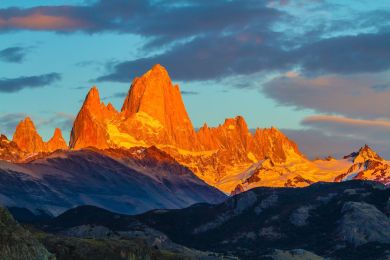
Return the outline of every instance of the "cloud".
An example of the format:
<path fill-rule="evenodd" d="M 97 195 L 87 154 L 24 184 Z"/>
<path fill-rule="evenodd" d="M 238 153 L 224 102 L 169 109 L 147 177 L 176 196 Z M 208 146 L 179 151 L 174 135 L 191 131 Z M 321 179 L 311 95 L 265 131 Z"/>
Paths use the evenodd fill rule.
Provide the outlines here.
<path fill-rule="evenodd" d="M 381 84 L 387 79 L 387 72 L 382 73 L 349 75 L 346 76 L 336 75 L 327 75 L 318 77 L 310 78 L 302 76 L 289 77 L 285 76 L 277 77 L 263 85 L 262 91 L 269 97 L 275 100 L 281 105 L 290 106 L 300 109 L 312 109 L 320 113 L 340 114 L 350 117 L 371 119 L 382 118 L 390 118 L 390 91 L 378 92 L 370 86 Z"/>
<path fill-rule="evenodd" d="M 306 45 L 293 53 L 294 57 L 305 73 L 310 74 L 327 74 L 331 73 L 344 74 L 367 72 L 378 72 L 386 70 L 390 68 L 390 34 L 386 33 L 378 33 L 374 34 L 361 34 L 353 36 L 343 36 L 325 39 L 312 43 Z"/>
<path fill-rule="evenodd" d="M 319 156 L 333 155 L 339 157 L 349 154 L 365 144 L 369 145 L 381 155 L 390 160 L 390 138 L 390 120 L 372 120 L 356 119 L 331 115 L 313 115 L 303 119 L 301 123 L 306 129 L 300 130 L 290 130 L 292 129 L 283 130 L 288 136 L 298 143 L 301 150 L 311 158 Z"/>
<path fill-rule="evenodd" d="M 65 131 L 67 131 L 63 133 L 65 139 L 66 137 L 67 132 L 68 132 L 72 129 L 75 118 L 76 117 L 72 114 L 67 113 L 63 112 L 55 112 L 54 115 L 48 118 L 42 118 L 38 120 L 37 125 L 40 126 L 50 126 L 54 128 L 58 127 L 59 128 Z"/>
<path fill-rule="evenodd" d="M 45 6 L 22 9 L 14 8 L 0 9 L 0 29 L 5 30 L 25 29 L 29 30 L 68 31 L 81 31 L 92 32 L 111 31 L 124 32 L 156 37 L 160 42 L 169 39 L 175 39 L 202 32 L 237 28 L 242 27 L 258 16 L 265 22 L 280 11 L 269 8 L 263 4 L 252 0 L 243 2 L 218 0 L 211 1 L 198 1 L 184 0 L 175 2 L 138 0 L 131 1 L 117 0 L 106 1 L 100 0 L 89 5 L 77 6 Z"/>
<path fill-rule="evenodd" d="M 4 133 L 5 134 L 10 138 L 12 138 L 12 135 L 15 129 L 17 124 L 26 117 L 26 114 L 22 113 L 7 113 L 9 114 L 4 114 L 0 115 L 0 133 Z"/>
<path fill-rule="evenodd" d="M 352 137 L 366 142 L 371 141 L 375 143 L 383 143 L 383 145 L 390 145 L 390 140 L 388 140 L 390 135 L 390 120 L 369 120 L 355 119 L 337 116 L 329 115 L 316 115 L 314 116 L 307 117 L 301 122 L 303 126 L 308 126 L 314 129 L 320 130 L 326 133 L 335 134 L 339 135 Z"/>
<path fill-rule="evenodd" d="M 102 98 L 103 101 L 107 100 L 114 99 L 118 98 L 123 99 L 127 96 L 127 92 L 117 92 L 109 96 L 107 96 Z"/>
<path fill-rule="evenodd" d="M 329 124 L 330 123 L 334 124 L 338 126 L 343 126 L 343 125 L 356 128 L 361 127 L 368 127 L 373 128 L 386 129 L 390 134 L 390 121 L 382 120 L 369 120 L 355 119 L 338 116 L 330 115 L 313 115 L 315 116 L 310 116 L 305 118 L 302 122 L 305 124 L 309 125 L 321 123 Z"/>
<path fill-rule="evenodd" d="M 24 48 L 20 47 L 9 47 L 0 51 L 0 60 L 2 61 L 16 63 L 20 63 L 22 62 L 24 58 L 26 53 Z"/>
<path fill-rule="evenodd" d="M 282 129 L 283 133 L 284 133 L 291 139 L 298 144 L 298 146 L 301 152 L 311 159 L 319 158 L 323 158 L 330 155 L 336 158 L 340 158 L 353 152 L 358 150 L 361 146 L 365 144 L 363 140 L 355 139 L 354 138 L 337 135 L 332 135 L 326 134 L 319 130 L 313 129 L 303 129 L 299 130 L 291 129 Z M 389 159 L 390 157 L 390 153 L 387 153 Z M 378 150 L 381 154 L 384 152 Z"/>
<path fill-rule="evenodd" d="M 132 77 L 142 74 L 149 69 L 155 64 L 159 63 L 165 66 L 175 80 L 205 80 L 222 78 L 228 76 L 238 74 L 251 74 L 260 71 L 269 71 L 290 68 L 291 64 L 285 52 L 275 47 L 272 42 L 258 42 L 255 40 L 249 40 L 243 43 L 239 35 L 219 36 L 210 35 L 206 37 L 199 37 L 187 43 L 179 44 L 165 53 L 147 58 L 143 58 L 130 61 L 121 62 L 114 65 L 111 73 L 98 78 L 99 81 L 111 81 L 128 82 Z M 268 32 L 247 36 L 252 38 L 261 37 L 268 38 Z"/>
<path fill-rule="evenodd" d="M 181 94 L 184 95 L 198 95 L 199 93 L 200 92 L 194 91 L 189 91 L 181 90 Z"/>
<path fill-rule="evenodd" d="M 261 72 L 283 72 L 300 67 L 303 74 L 309 76 L 328 74 L 353 74 L 365 72 L 378 72 L 390 69 L 390 36 L 387 26 L 390 13 L 382 8 L 371 10 L 356 10 L 347 5 L 338 4 L 336 13 L 331 4 L 323 1 L 313 1 L 308 5 L 288 3 L 288 1 L 227 1 L 223 0 L 205 1 L 186 0 L 176 1 L 155 1 L 137 0 L 133 1 L 117 0 L 97 0 L 85 5 L 44 6 L 29 8 L 14 8 L 0 9 L 0 32 L 15 30 L 42 30 L 60 32 L 69 32 L 82 31 L 87 33 L 108 32 L 129 33 L 141 36 L 145 39 L 144 50 L 155 48 L 161 54 L 149 56 L 149 50 L 139 59 L 125 59 L 114 64 L 111 70 L 97 79 L 101 81 L 129 82 L 134 76 L 139 75 L 157 63 L 166 66 L 175 80 L 213 80 L 234 75 L 248 75 Z"/>
<path fill-rule="evenodd" d="M 84 21 L 72 15 L 73 7 L 60 6 L 58 7 L 37 7 L 26 9 L 14 8 L 0 9 L 0 29 L 5 31 L 18 29 L 33 30 L 52 30 L 65 31 L 78 30 L 82 28 L 87 28 L 88 24 Z"/>
<path fill-rule="evenodd" d="M 57 73 L 48 73 L 50 74 L 46 74 L 35 76 L 26 76 L 15 78 L 0 78 L 0 92 L 6 93 L 10 93 L 17 92 L 23 89 L 30 88 L 38 88 L 46 86 L 55 82 L 61 79 L 61 75 Z"/>
<path fill-rule="evenodd" d="M 390 90 L 390 85 L 389 83 L 387 84 L 377 84 L 370 87 L 376 91 L 380 92 Z"/>

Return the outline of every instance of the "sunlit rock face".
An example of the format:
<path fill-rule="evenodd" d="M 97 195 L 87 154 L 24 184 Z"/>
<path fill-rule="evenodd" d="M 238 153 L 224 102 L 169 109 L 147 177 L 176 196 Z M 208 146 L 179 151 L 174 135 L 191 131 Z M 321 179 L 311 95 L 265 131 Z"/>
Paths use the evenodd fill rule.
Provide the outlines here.
<path fill-rule="evenodd" d="M 336 177 L 335 181 L 342 181 L 355 179 L 366 180 L 373 180 L 384 183 L 386 185 L 390 185 L 390 162 L 385 160 L 381 157 L 367 145 L 360 148 L 358 152 L 351 153 L 350 155 L 344 157 L 344 159 L 351 162 L 351 166 L 344 172 Z"/>
<path fill-rule="evenodd" d="M 34 154 L 52 152 L 59 149 L 67 149 L 68 147 L 63 137 L 60 129 L 56 128 L 52 137 L 48 142 L 44 142 L 42 138 L 38 133 L 32 120 L 28 117 L 24 118 L 17 126 L 12 140 L 7 147 L 8 147 L 8 155 L 3 154 L 0 158 L 5 159 L 11 155 L 10 153 L 18 153 L 19 156 L 14 157 L 13 161 L 18 160 L 24 159 L 24 157 L 34 155 Z M 5 139 L 3 143 L 5 144 Z M 12 148 L 13 152 L 10 149 Z M 16 146 L 17 148 L 13 147 Z"/>
<path fill-rule="evenodd" d="M 130 132 L 138 139 L 143 140 L 147 143 L 174 145 L 181 148 L 189 150 L 197 150 L 198 146 L 196 138 L 195 132 L 182 100 L 178 85 L 173 85 L 167 71 L 160 65 L 156 65 L 141 77 L 134 80 L 121 110 L 125 120 L 123 127 Z"/>
<path fill-rule="evenodd" d="M 68 147 L 62 135 L 62 133 L 60 129 L 58 128 L 56 128 L 52 137 L 47 143 L 47 151 L 51 152 L 60 149 L 67 149 Z"/>
<path fill-rule="evenodd" d="M 77 149 L 90 146 L 100 148 L 108 148 L 109 137 L 105 123 L 105 121 L 113 119 L 117 114 L 117 112 L 112 105 L 106 105 L 100 101 L 99 93 L 97 88 L 93 87 L 86 96 L 84 103 L 76 118 L 71 132 L 70 143 L 71 148 Z"/>
<path fill-rule="evenodd" d="M 19 123 L 16 128 L 13 138 L 13 142 L 15 142 L 21 150 L 25 151 L 28 153 L 33 153 L 44 152 L 46 149 L 45 144 L 40 135 L 38 134 L 34 124 L 30 118 L 28 117 L 27 117 Z"/>
<path fill-rule="evenodd" d="M 285 135 L 275 128 L 267 129 L 257 129 L 254 135 L 250 132 L 243 117 L 230 118 L 217 127 L 210 128 L 206 124 L 196 132 L 186 111 L 178 85 L 173 85 L 167 71 L 160 65 L 155 65 L 152 69 L 133 81 L 120 112 L 116 111 L 110 104 L 106 105 L 100 101 L 98 90 L 95 86 L 90 90 L 76 119 L 71 133 L 70 148 L 75 149 L 91 146 L 102 149 L 111 148 L 129 148 L 139 146 L 149 147 L 154 145 L 168 153 L 182 164 L 188 167 L 208 183 L 229 192 L 235 188 L 237 180 L 233 180 L 233 183 L 226 184 L 225 179 L 243 171 L 252 164 L 267 157 L 277 161 L 286 161 L 286 151 L 301 156 L 296 144 L 289 140 Z"/>
<path fill-rule="evenodd" d="M 4 134 L 0 135 L 0 158 L 1 160 L 10 161 L 18 161 L 26 156 L 26 153 L 21 150 L 20 149 L 16 143 L 10 140 L 4 135 L 2 135 Z"/>

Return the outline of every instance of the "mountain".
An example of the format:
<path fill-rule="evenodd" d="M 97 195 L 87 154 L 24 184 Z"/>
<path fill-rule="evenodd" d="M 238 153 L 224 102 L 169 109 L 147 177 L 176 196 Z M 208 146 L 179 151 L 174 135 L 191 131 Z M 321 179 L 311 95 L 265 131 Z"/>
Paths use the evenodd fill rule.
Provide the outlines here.
<path fill-rule="evenodd" d="M 99 148 L 118 147 L 150 146 L 158 144 L 169 145 L 173 145 L 191 150 L 197 147 L 195 132 L 185 109 L 178 86 L 173 86 L 166 70 L 161 65 L 156 65 L 141 77 L 135 79 L 131 87 L 120 112 L 117 112 L 110 104 L 106 105 L 100 101 L 99 93 L 96 87 L 92 88 L 88 94 L 79 113 L 76 118 L 71 134 L 70 147 L 76 149 L 91 146 Z"/>
<path fill-rule="evenodd" d="M 236 194 L 252 188 L 265 186 L 272 187 L 303 187 L 319 181 L 336 182 L 357 179 L 377 181 L 387 185 L 389 184 L 390 176 L 390 162 L 386 161 L 374 152 L 368 145 L 360 148 L 358 152 L 354 152 L 340 160 L 329 157 L 325 159 L 319 159 L 311 161 L 301 156 L 294 154 L 289 154 L 285 160 L 276 161 L 271 158 L 267 158 L 251 165 L 248 169 L 231 178 L 233 183 L 240 180 L 231 194 Z"/>
<path fill-rule="evenodd" d="M 225 199 L 225 195 L 216 189 L 208 185 L 198 178 L 188 169 L 178 163 L 170 156 L 154 147 L 147 148 L 133 148 L 129 150 L 118 150 L 114 149 L 104 150 L 91 149 L 73 150 L 58 150 L 52 153 L 42 155 L 23 163 L 15 163 L 0 161 L 0 204 L 10 207 L 19 207 L 26 208 L 34 212 L 45 212 L 52 215 L 56 215 L 72 207 L 88 204 L 105 208 L 117 212 L 132 214 L 138 213 L 157 208 L 180 208 L 201 202 L 217 203 Z"/>
<path fill-rule="evenodd" d="M 169 247 L 172 243 L 205 252 L 214 252 L 224 259 L 285 259 L 288 255 L 297 257 L 292 259 L 322 259 L 388 259 L 390 250 L 390 207 L 389 202 L 390 190 L 381 184 L 369 181 L 348 181 L 340 183 L 317 183 L 305 188 L 256 188 L 232 197 L 217 205 L 201 203 L 180 210 L 155 210 L 135 216 L 130 216 L 114 213 L 91 206 L 85 206 L 72 209 L 55 218 L 35 226 L 53 234 L 71 237 L 86 238 L 92 237 L 107 240 L 114 239 L 142 238 L 161 248 Z"/>
<path fill-rule="evenodd" d="M 16 128 L 13 138 L 13 142 L 17 144 L 20 149 L 28 153 L 37 153 L 46 151 L 45 143 L 44 142 L 41 137 L 38 133 L 32 120 L 28 117 L 27 116 L 24 120 L 20 121 Z"/>
<path fill-rule="evenodd" d="M 305 188 L 298 189 L 288 188 L 256 188 L 233 197 L 218 205 L 197 205 L 177 211 L 152 211 L 136 217 L 138 220 L 164 233 L 174 242 L 201 250 L 208 250 L 216 252 L 230 252 L 245 259 L 265 254 L 272 249 L 284 249 L 288 250 L 301 248 L 327 258 L 345 259 L 345 257 L 358 258 L 384 259 L 389 256 L 390 242 L 389 198 L 390 190 L 379 184 L 372 182 L 354 181 L 339 183 L 317 183 Z"/>
<path fill-rule="evenodd" d="M 6 259 L 19 260 L 32 259 L 36 260 L 63 259 L 137 259 L 144 260 L 175 259 L 218 259 L 209 257 L 209 253 L 192 250 L 174 243 L 168 240 L 159 243 L 164 236 L 156 231 L 154 234 L 155 242 L 150 242 L 143 238 L 138 236 L 119 237 L 116 233 L 112 233 L 106 228 L 99 227 L 85 226 L 85 230 L 90 230 L 83 234 L 82 227 L 78 233 L 79 235 L 70 236 L 47 233 L 29 225 L 22 226 L 16 222 L 5 208 L 0 208 L 0 259 Z M 89 206 L 85 208 L 92 208 L 95 210 L 89 212 L 99 215 L 104 220 L 104 210 Z M 84 218 L 88 216 L 88 211 L 83 209 L 82 213 Z M 115 214 L 120 219 L 121 215 Z M 114 213 L 108 212 L 110 215 Z"/>
<path fill-rule="evenodd" d="M 336 177 L 336 180 L 339 181 L 355 179 L 368 180 L 373 180 L 389 185 L 390 183 L 390 162 L 386 161 L 382 158 L 374 151 L 367 145 L 366 145 L 357 152 L 352 153 L 343 158 L 349 160 L 352 164 L 346 172 Z"/>
<path fill-rule="evenodd" d="M 266 158 L 271 158 L 278 162 L 285 161 L 290 154 L 296 156 L 303 157 L 295 143 L 290 140 L 281 132 L 275 128 L 267 129 L 257 129 L 254 134 L 250 132 L 243 117 L 239 116 L 225 120 L 225 122 L 217 127 L 208 127 L 206 124 L 196 132 L 186 111 L 178 85 L 173 85 L 167 71 L 160 65 L 155 65 L 152 69 L 133 81 L 120 112 L 116 111 L 111 104 L 105 105 L 100 99 L 98 90 L 95 86 L 89 91 L 73 125 L 70 142 L 70 149 L 79 149 L 87 147 L 95 147 L 100 149 L 115 148 L 126 149 L 139 146 L 146 147 L 155 146 L 171 155 L 180 163 L 188 167 L 200 178 L 209 184 L 229 193 L 238 184 L 226 180 L 248 168 L 253 163 Z"/>
<path fill-rule="evenodd" d="M 48 142 L 44 142 L 42 138 L 38 133 L 32 120 L 28 116 L 24 120 L 20 121 L 16 128 L 14 135 L 12 140 L 22 152 L 29 156 L 40 153 L 45 153 L 54 151 L 60 149 L 67 149 L 68 147 L 63 137 L 60 129 L 58 128 L 55 129 L 53 136 Z M 4 158 L 3 156 L 0 158 Z"/>
<path fill-rule="evenodd" d="M 116 110 L 111 103 L 106 104 L 101 101 L 98 89 L 94 86 L 90 89 L 74 122 L 70 138 L 69 149 L 78 150 L 91 147 L 98 149 L 99 153 L 111 149 L 123 150 L 124 155 L 128 149 L 136 147 L 154 147 L 170 155 L 175 161 L 191 170 L 198 178 L 228 194 L 235 194 L 259 186 L 280 187 L 303 187 L 319 181 L 341 181 L 349 179 L 362 179 L 375 180 L 389 184 L 389 163 L 378 156 L 371 149 L 366 148 L 343 159 L 309 160 L 299 150 L 298 146 L 279 130 L 273 127 L 250 131 L 243 117 L 228 118 L 221 124 L 215 127 L 210 127 L 206 124 L 195 131 L 184 105 L 178 86 L 173 84 L 166 69 L 160 65 L 156 65 L 143 75 L 133 81 L 120 111 Z M 48 142 L 44 142 L 37 132 L 31 118 L 25 118 L 17 127 L 12 142 L 2 137 L 0 156 L 3 160 L 21 162 L 31 161 L 45 156 L 56 150 L 68 148 L 59 129 L 56 129 L 53 136 Z"/>
<path fill-rule="evenodd" d="M 68 148 L 68 146 L 62 135 L 62 133 L 60 129 L 58 128 L 56 128 L 51 139 L 46 143 L 47 149 L 45 149 L 49 152 L 52 152 L 59 149 L 63 149 L 64 150 Z"/>
<path fill-rule="evenodd" d="M 26 152 L 22 151 L 15 142 L 8 140 L 8 139 L 5 135 L 1 134 L 0 137 L 0 158 L 1 160 L 10 161 L 18 161 L 27 156 Z"/>

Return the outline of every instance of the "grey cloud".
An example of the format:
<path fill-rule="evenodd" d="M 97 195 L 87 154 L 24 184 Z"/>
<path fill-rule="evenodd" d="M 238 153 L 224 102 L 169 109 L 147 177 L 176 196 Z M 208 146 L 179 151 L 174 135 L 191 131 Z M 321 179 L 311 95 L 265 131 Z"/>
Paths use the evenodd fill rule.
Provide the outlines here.
<path fill-rule="evenodd" d="M 300 76 L 294 76 L 290 77 L 286 76 L 278 77 L 263 85 L 262 91 L 267 96 L 275 100 L 282 105 L 294 107 L 298 109 L 312 109 L 321 113 L 341 114 L 351 117 L 359 117 L 375 119 L 376 118 L 390 118 L 390 92 L 378 92 L 370 87 L 386 78 L 387 72 L 375 74 L 362 74 L 345 76 L 335 75 L 329 75 L 311 78 Z"/>
<path fill-rule="evenodd" d="M 17 92 L 23 89 L 30 88 L 38 88 L 46 86 L 51 84 L 61 79 L 61 75 L 57 73 L 48 73 L 50 74 L 46 74 L 35 76 L 24 76 L 16 78 L 0 78 L 0 92 L 6 93 L 10 93 Z"/>
<path fill-rule="evenodd" d="M 305 154 L 309 159 L 322 158 L 330 155 L 336 158 L 341 158 L 344 156 L 356 151 L 365 144 L 363 140 L 354 139 L 354 138 L 337 135 L 328 135 L 319 130 L 313 129 L 304 129 L 300 130 L 290 129 L 282 129 L 283 133 L 284 133 L 291 139 L 295 141 L 298 145 L 301 152 Z M 387 154 L 389 158 L 390 154 Z"/>
<path fill-rule="evenodd" d="M 101 98 L 103 99 L 101 100 L 109 100 L 115 98 L 122 98 L 120 99 L 124 98 L 123 99 L 127 96 L 127 92 L 117 92 L 109 96 Z"/>
<path fill-rule="evenodd" d="M 4 114 L 0 115 L 0 133 L 3 133 L 7 135 L 10 140 L 12 137 L 12 135 L 15 129 L 17 124 L 26 117 L 26 114 L 22 113 L 7 113 L 9 114 Z"/>
<path fill-rule="evenodd" d="M 23 60 L 26 54 L 26 50 L 24 48 L 20 47 L 9 47 L 0 51 L 0 60 L 2 61 L 14 63 L 21 63 Z"/>
<path fill-rule="evenodd" d="M 194 91 L 189 91 L 181 90 L 181 94 L 184 95 L 198 95 L 199 93 L 200 92 Z"/>
<path fill-rule="evenodd" d="M 322 157 L 331 155 L 339 158 L 352 152 L 356 151 L 365 144 L 369 145 L 383 157 L 390 160 L 390 141 L 388 137 L 390 136 L 390 121 L 382 120 L 370 120 L 356 119 L 337 116 L 325 115 L 317 115 L 304 118 L 301 123 L 305 128 L 301 130 L 284 129 L 283 132 L 292 139 L 296 141 L 303 153 L 307 154 L 309 158 Z"/>
<path fill-rule="evenodd" d="M 54 128 L 58 127 L 59 128 L 66 131 L 70 131 L 73 126 L 73 121 L 74 123 L 75 116 L 72 114 L 61 112 L 55 112 L 51 117 L 43 119 L 40 119 L 37 123 L 38 126 L 50 126 Z M 64 138 L 65 138 L 67 134 L 65 131 L 64 134 Z"/>
<path fill-rule="evenodd" d="M 380 91 L 379 92 L 390 90 L 390 84 L 377 84 L 370 87 L 376 91 Z"/>

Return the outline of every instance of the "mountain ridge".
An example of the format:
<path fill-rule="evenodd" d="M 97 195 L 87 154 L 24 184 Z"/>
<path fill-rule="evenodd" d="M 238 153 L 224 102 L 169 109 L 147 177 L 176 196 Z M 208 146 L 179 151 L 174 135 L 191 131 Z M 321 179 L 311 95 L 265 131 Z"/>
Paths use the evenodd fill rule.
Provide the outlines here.
<path fill-rule="evenodd" d="M 297 144 L 275 127 L 250 130 L 244 118 L 240 116 L 225 119 L 224 122 L 215 127 L 209 127 L 206 123 L 196 131 L 189 117 L 180 93 L 179 86 L 172 83 L 168 73 L 163 66 L 157 64 L 143 75 L 134 79 L 124 100 L 121 110 L 116 110 L 110 102 L 106 104 L 101 100 L 98 88 L 94 86 L 89 90 L 73 124 L 68 147 L 65 142 L 59 129 L 55 130 L 53 136 L 48 142 L 44 142 L 38 133 L 32 120 L 28 117 L 18 124 L 12 141 L 2 137 L 0 157 L 6 160 L 17 162 L 43 157 L 58 149 L 78 150 L 90 147 L 94 147 L 100 150 L 119 149 L 127 150 L 136 147 L 154 147 L 168 154 L 182 165 L 188 168 L 204 181 L 228 194 L 235 193 L 260 186 L 288 187 L 302 187 L 320 181 L 342 181 L 348 178 L 357 178 L 378 180 L 386 184 L 390 183 L 389 164 L 367 146 L 341 160 L 310 161 L 300 151 Z"/>

